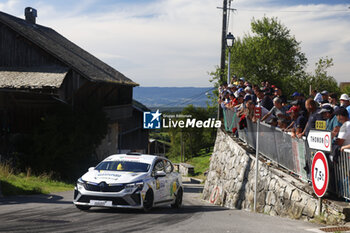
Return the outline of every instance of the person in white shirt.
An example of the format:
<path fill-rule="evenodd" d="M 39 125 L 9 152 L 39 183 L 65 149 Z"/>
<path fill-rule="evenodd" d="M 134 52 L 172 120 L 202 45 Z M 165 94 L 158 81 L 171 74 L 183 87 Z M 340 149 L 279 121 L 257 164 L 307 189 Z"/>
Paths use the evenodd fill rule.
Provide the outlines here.
<path fill-rule="evenodd" d="M 342 125 L 339 131 L 337 141 L 336 139 L 336 143 L 340 146 L 341 146 L 341 151 L 345 150 L 343 149 L 348 149 L 350 144 L 350 123 L 348 113 L 346 109 L 342 107 L 339 107 L 334 113 L 337 117 L 337 119 Z"/>

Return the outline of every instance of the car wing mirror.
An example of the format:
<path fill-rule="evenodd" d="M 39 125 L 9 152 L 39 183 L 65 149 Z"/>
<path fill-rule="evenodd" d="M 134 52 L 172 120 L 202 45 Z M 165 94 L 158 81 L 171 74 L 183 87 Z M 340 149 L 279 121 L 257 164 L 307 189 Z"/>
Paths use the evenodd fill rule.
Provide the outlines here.
<path fill-rule="evenodd" d="M 94 170 L 96 168 L 94 167 L 90 167 L 88 170 L 89 172 Z"/>
<path fill-rule="evenodd" d="M 163 171 L 157 171 L 154 176 L 155 176 L 155 178 L 161 177 L 165 177 L 166 175 L 167 174 Z"/>

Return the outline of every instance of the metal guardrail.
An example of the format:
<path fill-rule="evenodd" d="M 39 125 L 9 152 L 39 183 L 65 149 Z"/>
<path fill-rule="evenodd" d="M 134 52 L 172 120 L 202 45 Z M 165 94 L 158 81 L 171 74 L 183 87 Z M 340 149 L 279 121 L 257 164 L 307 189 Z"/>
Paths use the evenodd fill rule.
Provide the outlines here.
<path fill-rule="evenodd" d="M 350 200 L 349 180 L 350 178 L 350 150 L 346 150 L 342 152 L 338 158 L 337 166 L 334 167 L 334 176 L 336 193 L 340 196 L 346 198 L 344 199 Z"/>
<path fill-rule="evenodd" d="M 283 167 L 297 175 L 306 182 L 310 176 L 307 172 L 310 172 L 311 162 L 311 155 L 305 139 L 292 138 L 290 134 L 283 132 L 279 129 L 271 126 L 265 123 L 260 123 L 259 132 L 259 152 L 269 159 L 277 163 Z M 228 131 L 238 131 L 238 137 L 250 146 L 255 149 L 256 143 L 257 124 L 247 119 L 247 127 L 239 130 L 239 119 L 234 111 L 227 109 L 224 110 L 225 129 Z"/>
<path fill-rule="evenodd" d="M 282 131 L 278 128 L 276 128 L 264 123 L 260 123 L 259 132 L 259 152 L 269 159 L 277 163 L 291 172 L 297 175 L 304 181 L 311 181 L 311 173 L 312 155 L 314 154 L 315 150 L 309 148 L 305 136 L 301 139 L 296 138 L 292 138 L 290 134 Z M 350 201 L 350 150 L 345 150 L 339 155 L 337 162 L 329 163 L 330 175 L 330 181 L 328 190 L 335 192 L 339 196 L 344 198 Z M 255 149 L 256 143 L 257 124 L 247 119 L 247 128 L 239 129 L 239 119 L 236 112 L 226 108 L 224 111 L 225 130 L 232 132 L 238 132 L 238 137 L 250 146 Z"/>

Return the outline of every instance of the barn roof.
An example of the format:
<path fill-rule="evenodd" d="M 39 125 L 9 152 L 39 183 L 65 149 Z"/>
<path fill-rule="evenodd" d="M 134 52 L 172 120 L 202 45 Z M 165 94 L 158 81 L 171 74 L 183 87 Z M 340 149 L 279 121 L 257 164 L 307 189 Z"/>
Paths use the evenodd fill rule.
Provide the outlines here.
<path fill-rule="evenodd" d="M 31 89 L 56 88 L 60 87 L 68 71 L 68 68 L 56 66 L 50 66 L 48 67 L 12 68 L 4 68 L 0 67 L 0 88 Z"/>
<path fill-rule="evenodd" d="M 53 29 L 36 24 L 32 24 L 24 20 L 5 13 L 0 11 L 0 22 L 6 25 L 18 33 L 50 54 L 70 68 L 71 68 L 89 80 L 96 82 L 105 82 L 126 85 L 136 86 L 139 85 L 113 68 L 87 52 L 58 33 Z"/>

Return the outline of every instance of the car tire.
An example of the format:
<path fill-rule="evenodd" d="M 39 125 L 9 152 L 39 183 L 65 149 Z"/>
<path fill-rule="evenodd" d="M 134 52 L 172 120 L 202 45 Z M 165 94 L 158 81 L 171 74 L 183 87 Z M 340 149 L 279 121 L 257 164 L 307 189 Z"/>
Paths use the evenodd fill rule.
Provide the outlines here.
<path fill-rule="evenodd" d="M 183 195 L 183 191 L 182 188 L 179 188 L 178 193 L 177 191 L 176 198 L 174 204 L 171 205 L 172 208 L 181 208 L 182 204 Z"/>
<path fill-rule="evenodd" d="M 145 198 L 143 202 L 143 208 L 144 212 L 149 212 L 152 208 L 153 207 L 154 195 L 152 189 L 149 189 L 146 193 Z"/>
<path fill-rule="evenodd" d="M 75 205 L 77 209 L 78 208 L 80 210 L 85 211 L 89 210 L 91 207 L 92 206 L 79 205 Z"/>

